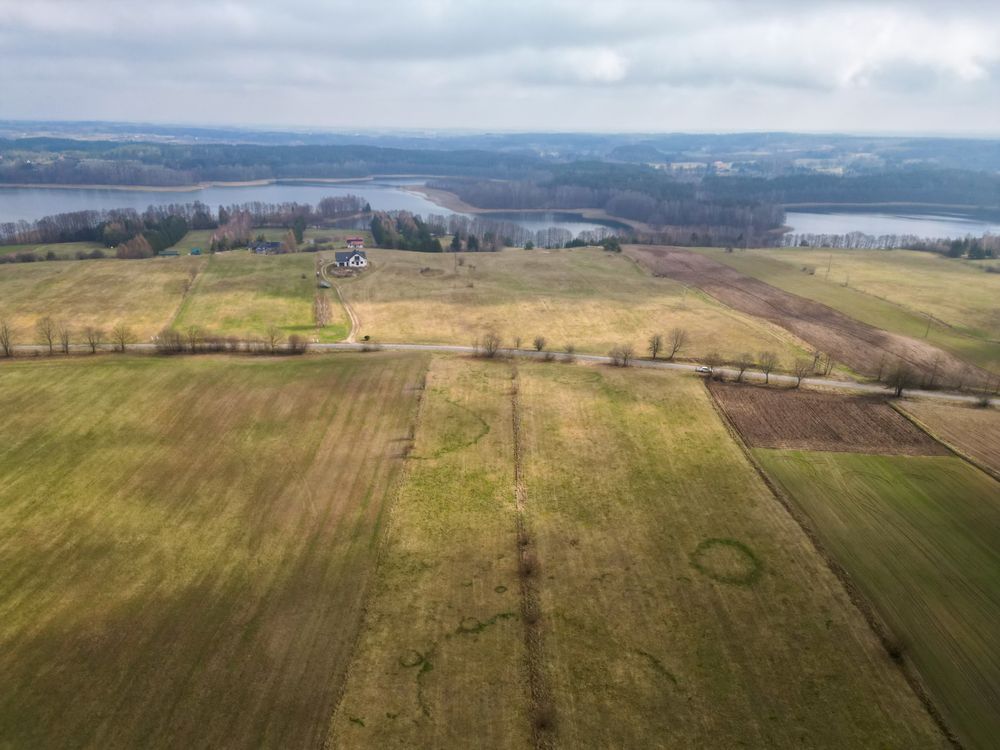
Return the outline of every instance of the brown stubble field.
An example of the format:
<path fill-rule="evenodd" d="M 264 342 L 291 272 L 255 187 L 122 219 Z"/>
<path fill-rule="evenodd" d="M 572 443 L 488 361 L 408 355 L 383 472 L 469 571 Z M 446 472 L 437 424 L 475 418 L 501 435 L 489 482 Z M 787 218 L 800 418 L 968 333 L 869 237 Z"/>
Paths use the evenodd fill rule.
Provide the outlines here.
<path fill-rule="evenodd" d="M 855 452 L 888 455 L 948 455 L 947 450 L 878 397 L 845 397 L 841 395 L 794 389 L 771 388 L 752 385 L 722 384 L 712 382 L 709 386 L 711 392 L 745 442 L 751 447 Z"/>
<path fill-rule="evenodd" d="M 971 458 L 995 477 L 1000 479 L 1000 410 L 941 404 L 919 401 L 907 401 L 902 408 L 928 428 L 932 433 L 963 454 Z"/>
<path fill-rule="evenodd" d="M 830 355 L 859 374 L 870 376 L 877 372 L 881 362 L 905 361 L 922 374 L 936 370 L 942 383 L 986 386 L 993 380 L 988 373 L 924 341 L 888 332 L 860 322 L 823 304 L 791 294 L 702 255 L 678 248 L 651 246 L 627 246 L 624 252 L 652 272 L 701 289 L 722 303 L 742 312 L 782 327 L 817 349 Z"/>
<path fill-rule="evenodd" d="M 385 353 L 290 359 L 108 357 L 0 364 L 0 675 L 0 747 L 172 748 L 177 747 L 304 747 L 322 744 L 355 639 L 368 580 L 402 460 L 399 446 L 411 430 L 427 357 Z"/>

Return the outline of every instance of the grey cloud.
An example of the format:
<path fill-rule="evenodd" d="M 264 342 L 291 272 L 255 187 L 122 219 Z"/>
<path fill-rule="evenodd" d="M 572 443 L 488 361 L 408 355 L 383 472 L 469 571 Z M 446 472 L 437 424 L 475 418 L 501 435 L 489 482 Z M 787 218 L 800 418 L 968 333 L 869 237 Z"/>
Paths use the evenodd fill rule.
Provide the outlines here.
<path fill-rule="evenodd" d="M 90 118 L 347 126 L 386 125 L 600 129 L 670 129 L 665 117 L 688 129 L 794 128 L 901 129 L 913 122 L 925 123 L 930 92 L 935 98 L 934 112 L 974 106 L 1000 124 L 1000 9 L 992 3 L 883 0 L 864 2 L 762 0 L 687 2 L 548 0 L 496 2 L 441 0 L 347 2 L 236 0 L 208 3 L 191 0 L 76 0 L 0 0 L 0 117 Z M 892 96 L 894 113 L 870 106 L 880 96 Z M 629 113 L 629 127 L 621 128 L 622 112 Z"/>

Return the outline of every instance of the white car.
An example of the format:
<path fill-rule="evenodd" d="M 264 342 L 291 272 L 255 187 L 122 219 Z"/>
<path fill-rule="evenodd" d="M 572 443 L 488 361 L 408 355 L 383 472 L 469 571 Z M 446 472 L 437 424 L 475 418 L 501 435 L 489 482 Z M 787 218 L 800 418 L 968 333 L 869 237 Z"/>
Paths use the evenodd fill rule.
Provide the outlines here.
<path fill-rule="evenodd" d="M 695 372 L 701 373 L 705 373 L 709 374 L 712 372 L 712 368 L 707 366 L 699 366 L 695 368 Z"/>

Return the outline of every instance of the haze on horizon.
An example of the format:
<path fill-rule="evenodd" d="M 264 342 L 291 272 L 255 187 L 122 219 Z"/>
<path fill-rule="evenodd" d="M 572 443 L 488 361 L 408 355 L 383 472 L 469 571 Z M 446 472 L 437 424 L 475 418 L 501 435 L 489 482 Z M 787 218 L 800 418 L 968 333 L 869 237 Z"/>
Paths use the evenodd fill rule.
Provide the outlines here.
<path fill-rule="evenodd" d="M 235 0 L 210 4 L 188 0 L 129 2 L 121 0 L 0 0 L 0 119 L 103 120 L 294 127 L 650 132 L 755 130 L 1000 135 L 1000 4 L 975 0 L 949 2 L 882 0 L 859 2 L 773 0 L 680 2 L 534 0 L 503 3 L 449 0 L 344 2 Z"/>

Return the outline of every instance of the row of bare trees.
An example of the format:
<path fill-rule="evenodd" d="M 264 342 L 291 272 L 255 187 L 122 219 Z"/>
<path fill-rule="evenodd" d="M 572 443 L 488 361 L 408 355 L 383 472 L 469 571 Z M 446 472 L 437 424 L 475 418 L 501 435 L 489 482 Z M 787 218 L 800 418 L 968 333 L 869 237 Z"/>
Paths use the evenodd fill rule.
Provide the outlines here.
<path fill-rule="evenodd" d="M 297 333 L 286 338 L 282 330 L 272 325 L 263 336 L 225 337 L 208 334 L 195 325 L 182 332 L 171 328 L 163 331 L 154 339 L 157 351 L 164 354 L 221 352 L 282 353 L 302 354 L 306 351 L 309 342 Z M 138 340 L 132 329 L 124 322 L 117 323 L 109 331 L 90 325 L 75 330 L 65 322 L 46 316 L 37 321 L 35 327 L 37 337 L 33 343 L 47 348 L 51 356 L 58 351 L 68 355 L 73 345 L 83 345 L 93 354 L 109 343 L 113 351 L 124 352 Z M 0 353 L 5 357 L 14 357 L 18 344 L 18 332 L 8 320 L 0 318 Z"/>
<path fill-rule="evenodd" d="M 44 316 L 37 321 L 35 327 L 37 338 L 34 343 L 47 347 L 50 355 L 54 354 L 57 350 L 69 355 L 73 342 L 86 345 L 93 354 L 106 342 L 110 342 L 116 351 L 125 351 L 127 347 L 135 342 L 135 337 L 130 328 L 124 323 L 117 323 L 109 333 L 95 326 L 85 326 L 78 331 L 72 328 L 64 321 L 54 319 L 50 316 Z M 0 319 L 0 351 L 6 357 L 13 357 L 17 344 L 18 332 L 8 320 Z"/>
<path fill-rule="evenodd" d="M 242 338 L 233 336 L 225 337 L 207 333 L 198 326 L 191 326 L 183 331 L 170 328 L 160 332 L 155 340 L 157 352 L 164 354 L 238 352 L 265 354 L 304 354 L 309 344 L 305 338 L 297 334 L 292 334 L 286 338 L 283 331 L 275 326 L 270 326 L 263 336 L 252 335 Z"/>
<path fill-rule="evenodd" d="M 661 352 L 666 352 L 666 356 L 667 360 L 673 360 L 678 353 L 688 345 L 690 339 L 688 331 L 683 328 L 673 328 L 666 338 L 660 333 L 656 333 L 650 336 L 648 340 L 647 350 L 649 351 L 651 358 L 655 360 Z"/>

